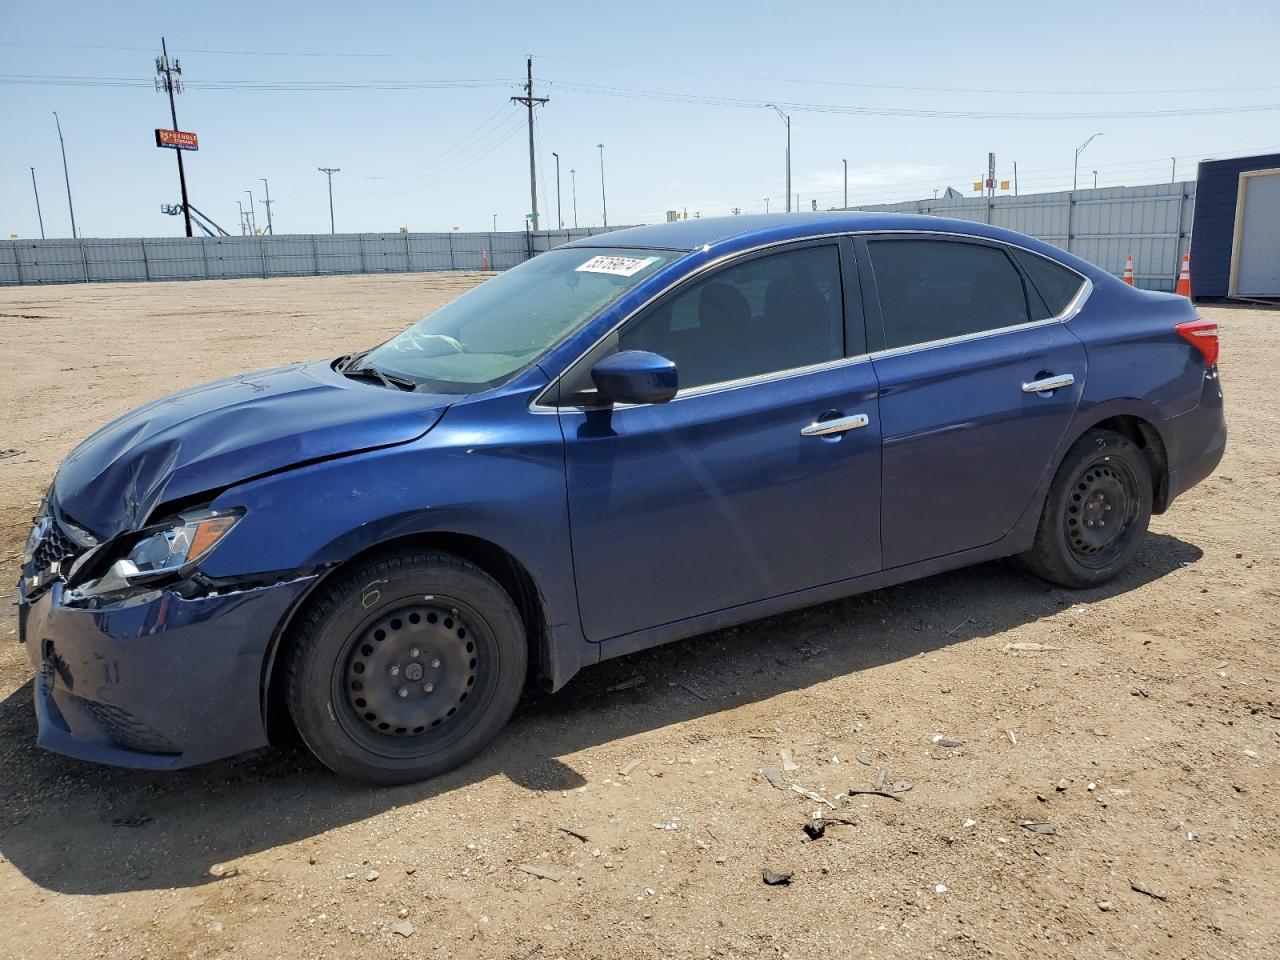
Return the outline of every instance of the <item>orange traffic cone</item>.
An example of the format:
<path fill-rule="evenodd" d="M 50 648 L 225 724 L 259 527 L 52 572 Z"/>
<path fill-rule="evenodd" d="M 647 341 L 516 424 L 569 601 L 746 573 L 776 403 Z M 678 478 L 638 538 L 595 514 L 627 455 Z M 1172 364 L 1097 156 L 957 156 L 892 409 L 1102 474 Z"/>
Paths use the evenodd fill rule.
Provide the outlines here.
<path fill-rule="evenodd" d="M 1133 258 L 1131 254 L 1126 257 L 1126 263 L 1123 274 L 1122 279 L 1126 284 L 1133 285 L 1134 281 L 1133 274 Z"/>
<path fill-rule="evenodd" d="M 1182 264 L 1175 291 L 1177 295 L 1186 296 L 1189 300 L 1192 295 L 1189 262 L 1189 253 L 1184 255 Z"/>

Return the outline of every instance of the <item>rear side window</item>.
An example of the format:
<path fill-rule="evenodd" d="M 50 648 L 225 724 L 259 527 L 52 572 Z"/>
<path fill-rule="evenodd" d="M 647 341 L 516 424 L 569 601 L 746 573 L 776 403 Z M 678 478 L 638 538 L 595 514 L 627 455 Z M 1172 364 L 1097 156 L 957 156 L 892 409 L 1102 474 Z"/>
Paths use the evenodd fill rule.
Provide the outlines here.
<path fill-rule="evenodd" d="M 1056 316 L 1062 313 L 1076 296 L 1085 281 L 1080 275 L 1043 256 L 1022 250 L 1015 249 L 1012 251 L 1048 308 L 1050 316 Z"/>
<path fill-rule="evenodd" d="M 1026 323 L 1030 317 L 1022 277 L 1002 248 L 964 242 L 905 239 L 870 240 L 868 244 L 880 302 L 886 349 L 913 345 Z"/>

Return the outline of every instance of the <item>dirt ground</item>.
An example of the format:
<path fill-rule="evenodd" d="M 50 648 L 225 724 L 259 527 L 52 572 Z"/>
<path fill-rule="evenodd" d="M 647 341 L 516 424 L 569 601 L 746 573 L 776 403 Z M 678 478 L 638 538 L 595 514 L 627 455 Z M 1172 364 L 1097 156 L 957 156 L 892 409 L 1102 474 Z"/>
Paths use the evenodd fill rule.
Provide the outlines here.
<path fill-rule="evenodd" d="M 1155 520 L 1148 542 L 1127 574 L 1106 588 L 1075 593 L 1048 586 L 1005 560 L 616 660 L 583 673 L 559 694 L 530 696 L 498 743 L 466 768 L 424 785 L 375 790 L 334 779 L 297 747 L 180 773 L 153 774 L 94 767 L 36 750 L 31 675 L 8 604 L 0 618 L 0 955 L 8 957 L 344 957 L 567 958 L 1100 957 L 1259 958 L 1280 956 L 1280 406 L 1274 387 L 1280 312 L 1205 307 L 1220 324 L 1231 443 L 1218 473 Z M 0 289 L 0 451 L 19 451 L 0 460 L 0 582 L 12 585 L 31 514 L 62 456 L 91 430 L 150 397 L 223 375 L 373 344 L 476 281 L 478 275 L 430 275 Z M 879 769 L 913 786 L 896 799 L 844 794 L 871 786 Z M 813 841 L 801 830 L 816 810 L 846 819 Z M 797 763 L 777 790 L 757 770 L 781 766 L 784 747 Z M 1005 644 L 1029 640 L 1054 648 L 1040 653 L 1002 653 Z M 789 886 L 765 886 L 762 868 L 795 874 Z M 1052 822 L 1056 836 L 1030 832 L 1019 821 Z M 794 783 L 831 801 L 833 810 L 791 789 Z"/>

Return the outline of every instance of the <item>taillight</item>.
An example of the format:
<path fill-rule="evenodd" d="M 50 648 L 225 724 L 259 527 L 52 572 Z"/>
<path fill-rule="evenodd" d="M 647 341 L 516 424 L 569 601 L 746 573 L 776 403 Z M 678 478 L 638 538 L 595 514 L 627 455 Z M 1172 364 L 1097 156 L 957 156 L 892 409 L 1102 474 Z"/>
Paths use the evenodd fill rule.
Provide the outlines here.
<path fill-rule="evenodd" d="M 1199 351 L 1205 358 L 1206 365 L 1213 366 L 1217 361 L 1219 354 L 1219 344 L 1217 322 L 1210 320 L 1199 319 L 1176 324 L 1175 331 Z"/>

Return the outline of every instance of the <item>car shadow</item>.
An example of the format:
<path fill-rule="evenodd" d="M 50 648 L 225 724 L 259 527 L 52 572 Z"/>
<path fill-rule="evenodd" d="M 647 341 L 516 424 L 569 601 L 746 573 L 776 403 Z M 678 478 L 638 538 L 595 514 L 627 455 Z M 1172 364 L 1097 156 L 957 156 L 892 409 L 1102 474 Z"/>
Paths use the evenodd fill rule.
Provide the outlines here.
<path fill-rule="evenodd" d="M 585 671 L 555 695 L 530 691 L 499 742 L 465 767 L 429 782 L 391 788 L 374 788 L 334 778 L 296 744 L 256 756 L 178 772 L 154 773 L 100 767 L 49 754 L 36 748 L 30 682 L 0 703 L 0 756 L 6 773 L 0 786 L 0 853 L 37 886 L 63 893 L 94 894 L 193 886 L 217 881 L 213 867 L 501 775 L 531 791 L 567 790 L 586 783 L 579 773 L 558 759 L 600 744 L 715 713 L 848 674 L 1014 628 L 1051 615 L 1069 605 L 1096 601 L 1138 588 L 1202 557 L 1202 550 L 1173 536 L 1153 534 L 1122 577 L 1097 590 L 1069 591 L 1043 583 L 1011 560 L 990 563 L 752 623 L 611 661 Z M 638 675 L 646 682 L 627 686 Z"/>

